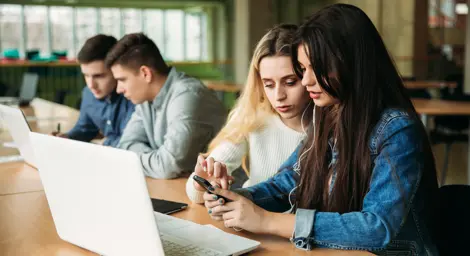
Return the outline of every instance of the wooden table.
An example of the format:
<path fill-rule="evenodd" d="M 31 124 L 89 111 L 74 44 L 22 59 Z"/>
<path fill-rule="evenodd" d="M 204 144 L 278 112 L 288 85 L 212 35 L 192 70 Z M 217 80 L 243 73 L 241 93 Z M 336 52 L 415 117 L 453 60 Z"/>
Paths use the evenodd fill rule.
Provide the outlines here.
<path fill-rule="evenodd" d="M 36 98 L 31 102 L 30 106 L 24 107 L 21 108 L 25 114 L 27 118 L 32 117 L 37 118 L 37 121 L 42 121 L 46 122 L 47 121 L 52 122 L 63 121 L 67 123 L 71 123 L 74 124 L 78 118 L 79 114 L 79 111 L 73 108 L 55 103 L 45 100 L 39 98 Z"/>
<path fill-rule="evenodd" d="M 429 116 L 457 115 L 470 116 L 470 102 L 447 101 L 443 100 L 435 99 L 413 99 L 413 104 L 416 110 L 421 116 L 422 121 L 426 128 L 429 128 Z M 470 142 L 468 143 L 467 162 L 467 184 L 470 184 Z M 470 137 L 470 129 L 469 131 L 469 139 Z"/>
<path fill-rule="evenodd" d="M 72 128 L 79 116 L 79 112 L 75 109 L 37 98 L 32 101 L 30 106 L 21 108 L 28 120 L 28 124 L 33 131 L 43 133 L 49 133 L 55 130 L 59 121 L 62 128 L 66 131 Z M 37 174 L 37 170 L 22 162 L 11 162 L 9 163 L 0 164 L 0 196 L 3 195 L 30 192 L 44 190 Z M 3 142 L 8 142 L 12 140 L 5 126 L 0 131 L 0 156 L 19 155 L 18 149 L 8 148 L 3 146 Z"/>
<path fill-rule="evenodd" d="M 230 82 L 224 81 L 220 81 L 204 80 L 203 82 L 207 87 L 208 88 L 215 91 L 228 92 L 233 92 L 235 93 L 240 92 L 243 87 L 243 85 L 237 84 Z"/>
<path fill-rule="evenodd" d="M 10 163 L 6 163 L 0 164 L 0 196 L 23 193 L 32 192 L 43 191 L 43 187 L 39 178 L 38 171 L 34 168 L 23 162 L 14 162 Z"/>
<path fill-rule="evenodd" d="M 0 164 L 0 255 L 4 256 L 15 255 L 60 256 L 97 255 L 91 252 L 61 240 L 57 234 L 39 176 L 38 171 L 22 162 Z M 173 215 L 177 217 L 193 221 L 200 224 L 211 224 L 227 232 L 250 238 L 261 242 L 261 247 L 251 253 L 253 255 L 352 255 L 372 255 L 367 252 L 358 252 L 318 249 L 308 252 L 297 249 L 286 239 L 272 236 L 258 235 L 246 232 L 236 232 L 232 229 L 224 228 L 223 223 L 211 220 L 203 205 L 191 204 L 185 193 L 185 186 L 186 178 L 171 180 L 156 180 L 147 178 L 150 197 L 189 203 L 189 208 Z M 31 109 L 25 109 L 25 113 L 32 110 L 37 117 L 52 117 L 56 115 L 67 117 L 67 120 L 63 120 L 66 127 L 74 124 L 78 116 L 78 111 L 42 100 L 34 100 Z M 38 119 L 36 126 L 32 126 L 32 130 L 47 133 L 55 129 L 56 121 Z M 10 152 L 5 150 L 4 155 Z M 6 138 L 8 135 L 0 134 Z"/>
<path fill-rule="evenodd" d="M 225 93 L 235 93 L 238 95 L 241 91 L 243 87 L 243 85 L 232 83 L 234 82 L 222 81 L 208 80 L 204 80 L 203 82 L 207 87 L 215 92 L 218 98 L 222 101 L 224 101 L 224 97 Z"/>
<path fill-rule="evenodd" d="M 44 192 L 40 191 L 18 194 L 13 194 L 5 196 L 0 196 L 0 242 L 0 249 L 1 255 L 53 255 L 58 256 L 81 255 L 97 255 L 88 251 L 61 240 L 57 235 Z M 367 252 L 359 252 L 318 249 L 308 252 L 297 249 L 286 239 L 272 236 L 258 235 L 247 232 L 238 232 L 224 227 L 222 222 L 218 222 L 211 220 L 205 208 L 201 205 L 191 204 L 185 194 L 185 178 L 173 180 L 157 180 L 147 179 L 150 196 L 156 198 L 185 202 L 190 204 L 189 208 L 172 216 L 193 221 L 200 224 L 211 224 L 227 232 L 256 240 L 261 242 L 261 247 L 251 253 L 253 255 L 346 255 L 373 255 Z"/>
<path fill-rule="evenodd" d="M 21 107 L 31 129 L 36 132 L 45 133 L 49 133 L 56 130 L 58 122 L 63 130 L 66 131 L 73 127 L 79 115 L 79 111 L 75 109 L 38 98 L 36 98 L 31 102 L 30 106 L 25 107 Z M 11 141 L 11 138 L 7 130 L 7 128 L 0 124 L 0 142 Z M 10 155 L 17 152 L 10 149 L 5 149 L 2 144 L 0 147 L 0 156 Z"/>
<path fill-rule="evenodd" d="M 238 84 L 231 82 L 225 81 L 205 80 L 202 82 L 210 89 L 217 91 L 225 92 L 236 93 L 240 92 L 243 86 L 243 85 Z"/>
<path fill-rule="evenodd" d="M 405 81 L 404 84 L 407 89 L 438 89 L 447 88 L 454 89 L 457 87 L 457 83 L 455 82 L 441 81 Z"/>
<path fill-rule="evenodd" d="M 470 115 L 470 102 L 449 101 L 436 99 L 412 99 L 414 107 L 418 113 L 425 115 L 434 115 L 432 116 L 441 115 Z"/>

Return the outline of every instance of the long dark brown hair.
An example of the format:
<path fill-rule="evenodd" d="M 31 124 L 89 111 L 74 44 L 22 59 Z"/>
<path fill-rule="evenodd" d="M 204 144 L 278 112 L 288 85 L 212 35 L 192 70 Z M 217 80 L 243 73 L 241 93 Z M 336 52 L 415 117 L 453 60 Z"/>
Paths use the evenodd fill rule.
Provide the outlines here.
<path fill-rule="evenodd" d="M 339 104 L 316 109 L 315 129 L 310 129 L 303 153 L 314 144 L 312 149 L 305 153 L 306 157 L 300 164 L 301 169 L 299 189 L 297 199 L 297 207 L 342 213 L 361 210 L 364 198 L 369 188 L 373 167 L 369 147 L 369 137 L 384 110 L 390 108 L 397 108 L 408 113 L 410 117 L 418 121 L 421 131 L 425 134 L 424 127 L 421 123 L 407 94 L 401 78 L 376 28 L 364 12 L 355 6 L 343 4 L 337 4 L 325 8 L 312 15 L 299 28 L 293 46 L 293 62 L 296 73 L 301 77 L 302 71 L 297 59 L 297 50 L 299 46 L 305 49 L 319 84 L 324 92 L 339 100 Z M 430 162 L 434 167 L 434 162 L 427 138 L 424 134 L 423 145 Z M 334 167 L 329 166 L 334 144 L 338 153 L 338 160 Z M 329 195 L 329 181 L 333 167 L 336 171 L 336 180 Z"/>

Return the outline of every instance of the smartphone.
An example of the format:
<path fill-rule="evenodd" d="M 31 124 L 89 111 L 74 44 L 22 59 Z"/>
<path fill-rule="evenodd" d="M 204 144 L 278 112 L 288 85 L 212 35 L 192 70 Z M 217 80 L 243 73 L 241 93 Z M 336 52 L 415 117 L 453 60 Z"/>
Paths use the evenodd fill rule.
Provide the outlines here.
<path fill-rule="evenodd" d="M 214 189 L 211 183 L 205 179 L 199 176 L 195 175 L 194 174 L 193 178 L 199 185 L 206 189 L 206 190 L 209 194 L 213 194 Z M 217 194 L 218 198 L 223 198 L 225 202 L 229 202 L 232 201 L 222 196 L 218 195 Z"/>
<path fill-rule="evenodd" d="M 188 205 L 184 203 L 177 202 L 165 200 L 161 199 L 151 198 L 152 205 L 154 211 L 159 212 L 165 214 L 169 214 L 180 211 L 186 209 Z"/>

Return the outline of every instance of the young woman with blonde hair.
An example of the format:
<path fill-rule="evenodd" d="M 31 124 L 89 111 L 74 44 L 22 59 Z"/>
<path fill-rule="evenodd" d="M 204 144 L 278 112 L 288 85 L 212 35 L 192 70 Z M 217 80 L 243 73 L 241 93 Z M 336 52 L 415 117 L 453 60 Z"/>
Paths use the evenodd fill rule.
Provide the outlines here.
<path fill-rule="evenodd" d="M 313 105 L 309 99 L 309 95 L 301 85 L 299 77 L 295 74 L 291 60 L 291 41 L 298 26 L 285 24 L 274 27 L 261 39 L 254 51 L 246 84 L 242 94 L 229 116 L 226 124 L 210 144 L 208 153 L 199 157 L 195 170 L 186 184 L 187 195 L 193 202 L 202 203 L 204 189 L 192 180 L 192 175 L 196 174 L 204 178 L 222 180 L 221 187 L 226 188 L 231 179 L 221 179 L 220 167 L 223 165 L 228 170 L 222 175 L 230 175 L 236 169 L 243 165 L 248 174 L 249 180 L 245 182 L 244 187 L 256 184 L 272 177 L 283 163 L 306 135 L 306 127 L 310 121 Z"/>

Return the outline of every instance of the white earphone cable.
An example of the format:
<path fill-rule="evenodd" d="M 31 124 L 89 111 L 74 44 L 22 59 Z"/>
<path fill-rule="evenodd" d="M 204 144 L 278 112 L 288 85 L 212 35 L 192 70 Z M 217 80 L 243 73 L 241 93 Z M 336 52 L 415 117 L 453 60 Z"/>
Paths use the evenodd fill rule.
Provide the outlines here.
<path fill-rule="evenodd" d="M 313 116 L 312 120 L 313 128 L 313 140 L 311 146 L 301 154 L 297 162 L 293 165 L 293 169 L 300 177 L 300 163 L 303 159 L 307 152 L 309 152 L 313 147 L 315 140 L 315 136 L 316 132 L 315 127 L 315 114 L 316 106 L 314 106 L 313 111 Z M 292 193 L 298 188 L 298 185 L 297 185 L 290 191 L 288 197 L 289 203 L 291 207 L 289 211 L 290 212 L 292 212 L 294 208 L 295 204 L 293 202 L 292 204 L 291 197 Z M 303 120 L 303 114 L 302 116 L 302 120 Z M 302 125 L 302 121 L 301 122 Z"/>

